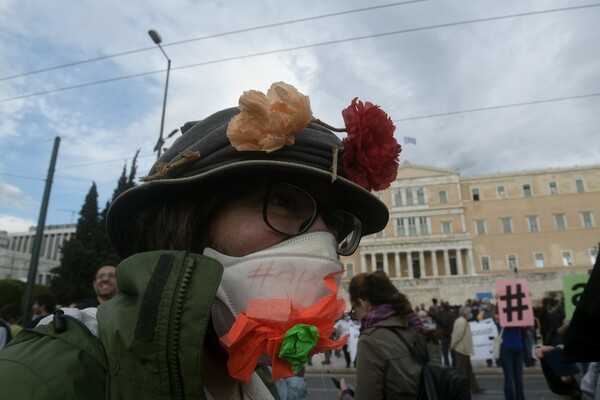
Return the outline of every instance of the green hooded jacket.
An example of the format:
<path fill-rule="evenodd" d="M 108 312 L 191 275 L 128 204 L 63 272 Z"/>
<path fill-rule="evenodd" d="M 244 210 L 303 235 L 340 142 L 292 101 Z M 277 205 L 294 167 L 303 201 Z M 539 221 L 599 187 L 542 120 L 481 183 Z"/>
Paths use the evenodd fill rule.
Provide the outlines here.
<path fill-rule="evenodd" d="M 98 307 L 97 315 L 99 339 L 85 325 L 71 316 L 55 314 L 52 323 L 21 332 L 0 354 L 0 386 L 3 396 L 12 399 L 105 399 L 206 399 L 202 378 L 202 352 L 213 300 L 224 268 L 216 260 L 199 255 L 177 251 L 157 251 L 132 255 L 117 267 L 117 281 L 121 293 L 109 302 Z M 263 369 L 258 368 L 253 381 L 260 375 L 259 388 L 277 399 L 276 389 Z"/>

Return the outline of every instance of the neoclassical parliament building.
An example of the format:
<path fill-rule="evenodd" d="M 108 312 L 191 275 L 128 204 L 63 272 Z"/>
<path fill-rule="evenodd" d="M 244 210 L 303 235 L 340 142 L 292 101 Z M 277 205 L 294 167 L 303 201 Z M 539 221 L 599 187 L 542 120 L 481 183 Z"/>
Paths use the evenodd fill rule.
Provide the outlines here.
<path fill-rule="evenodd" d="M 430 304 L 433 297 L 461 305 L 466 298 L 476 298 L 478 294 L 494 292 L 496 279 L 527 278 L 533 299 L 562 292 L 562 274 L 587 274 L 598 255 L 600 228 L 596 220 L 600 214 L 600 165 L 565 168 L 533 170 L 476 176 L 461 176 L 459 171 L 416 165 L 405 162 L 400 165 L 396 181 L 386 190 L 377 194 L 389 209 L 390 218 L 385 230 L 364 238 L 355 254 L 342 259 L 346 267 L 343 282 L 347 283 L 352 276 L 358 273 L 383 269 L 414 304 Z"/>

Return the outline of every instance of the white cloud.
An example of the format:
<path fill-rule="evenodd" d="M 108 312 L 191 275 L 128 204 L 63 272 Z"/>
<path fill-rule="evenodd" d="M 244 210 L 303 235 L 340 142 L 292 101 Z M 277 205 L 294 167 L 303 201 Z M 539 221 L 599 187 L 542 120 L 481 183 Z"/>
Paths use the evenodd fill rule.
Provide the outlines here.
<path fill-rule="evenodd" d="M 19 188 L 1 181 L 0 182 L 0 207 L 4 207 L 13 208 L 17 210 L 25 210 L 35 206 L 36 202 Z"/>
<path fill-rule="evenodd" d="M 36 226 L 36 222 L 32 220 L 23 219 L 10 215 L 4 215 L 0 214 L 0 231 L 5 231 L 9 233 L 24 232 L 28 232 L 30 227 Z"/>
<path fill-rule="evenodd" d="M 1 102 L 5 98 L 110 78 L 166 69 L 166 60 L 147 35 L 149 28 L 162 34 L 164 49 L 172 61 L 164 134 L 188 121 L 201 119 L 220 109 L 236 105 L 240 94 L 247 89 L 266 91 L 273 81 L 283 80 L 293 84 L 310 97 L 314 115 L 336 126 L 342 125 L 341 111 L 355 97 L 378 104 L 395 119 L 595 92 L 600 91 L 600 56 L 595 39 L 600 35 L 600 7 L 466 24 L 344 42 L 253 57 L 237 57 L 324 42 L 489 17 L 577 5 L 581 1 L 547 0 L 492 2 L 459 0 L 443 3 L 423 2 L 302 22 L 175 45 L 169 43 L 253 27 L 365 7 L 364 2 L 349 0 L 290 2 L 201 1 L 129 1 L 81 2 L 58 8 L 51 4 L 6 0 L 0 3 L 0 53 L 4 61 L 0 67 L 0 78 L 47 67 L 143 48 L 149 50 L 0 82 L 0 171 L 37 179 L 7 178 L 0 185 L 0 199 L 34 213 L 41 198 L 54 136 L 62 137 L 49 208 L 48 223 L 65 223 L 70 217 L 60 210 L 79 210 L 93 180 L 98 186 L 100 207 L 112 194 L 124 162 L 141 148 L 138 175 L 145 174 L 156 157 L 152 151 L 159 134 L 165 78 L 164 72 L 9 102 Z M 416 136 L 418 146 L 406 146 L 400 159 L 441 168 L 457 168 L 468 174 L 600 163 L 600 153 L 589 144 L 596 142 L 600 97 L 398 122 L 397 137 Z M 179 69 L 192 63 L 205 65 Z M 15 212 L 15 218 L 28 218 Z"/>

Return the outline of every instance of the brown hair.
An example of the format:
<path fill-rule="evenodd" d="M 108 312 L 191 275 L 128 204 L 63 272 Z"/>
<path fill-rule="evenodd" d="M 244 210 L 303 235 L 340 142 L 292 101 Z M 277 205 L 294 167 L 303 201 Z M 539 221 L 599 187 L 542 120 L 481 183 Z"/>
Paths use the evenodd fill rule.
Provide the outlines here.
<path fill-rule="evenodd" d="M 400 316 L 405 316 L 412 312 L 412 307 L 408 298 L 397 289 L 390 280 L 385 272 L 379 270 L 372 273 L 364 273 L 354 276 L 351 281 L 349 287 L 350 300 L 354 304 L 360 299 L 366 300 L 370 303 L 375 306 L 388 303 L 395 309 Z"/>
<path fill-rule="evenodd" d="M 226 202 L 227 198 L 219 188 L 208 196 L 193 189 L 189 190 L 185 193 L 179 193 L 153 206 L 144 209 L 138 212 L 134 219 L 135 223 L 130 227 L 133 253 L 156 250 L 183 250 L 201 253 L 210 241 L 209 234 L 210 222 L 221 206 Z M 178 187 L 176 190 L 181 191 Z"/>

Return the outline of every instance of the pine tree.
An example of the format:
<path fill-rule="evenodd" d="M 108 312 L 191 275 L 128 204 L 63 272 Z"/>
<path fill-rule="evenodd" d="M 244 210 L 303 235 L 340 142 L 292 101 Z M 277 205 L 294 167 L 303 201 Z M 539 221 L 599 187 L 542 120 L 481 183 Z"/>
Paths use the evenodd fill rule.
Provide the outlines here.
<path fill-rule="evenodd" d="M 106 217 L 111 203 L 124 191 L 135 186 L 135 176 L 137 172 L 137 164 L 138 150 L 133 159 L 129 174 L 127 174 L 127 165 L 125 164 L 110 202 L 107 202 L 101 213 L 98 212 L 98 194 L 95 182 L 91 187 L 80 212 L 75 235 L 70 240 L 63 243 L 61 264 L 52 270 L 54 276 L 51 282 L 52 291 L 56 294 L 62 304 L 67 305 L 76 300 L 88 297 L 93 297 L 92 283 L 96 269 L 104 262 L 109 261 L 115 264 L 120 260 L 110 244 L 106 230 Z"/>
<path fill-rule="evenodd" d="M 96 267 L 97 259 L 95 242 L 99 235 L 98 193 L 94 182 L 86 197 L 80 213 L 75 234 L 70 240 L 63 243 L 61 264 L 52 270 L 54 276 L 51 282 L 52 291 L 56 294 L 63 306 L 77 299 L 91 296 L 91 285 Z"/>
<path fill-rule="evenodd" d="M 112 200 L 106 203 L 105 207 L 100 215 L 99 225 L 102 232 L 98 240 L 98 251 L 104 255 L 105 259 L 114 260 L 118 260 L 119 258 L 112 248 L 106 229 L 106 218 L 111 204 L 115 201 L 118 196 L 127 190 L 135 186 L 135 176 L 137 172 L 137 158 L 140 150 L 138 150 L 133 158 L 129 174 L 127 176 L 127 165 L 125 164 L 123 168 L 122 173 L 118 181 L 117 186 L 113 193 Z"/>

